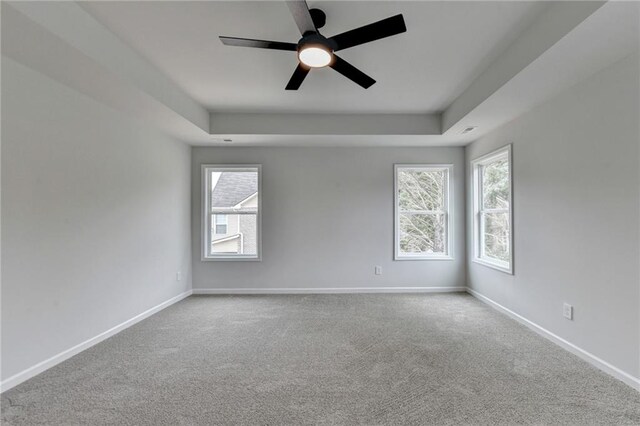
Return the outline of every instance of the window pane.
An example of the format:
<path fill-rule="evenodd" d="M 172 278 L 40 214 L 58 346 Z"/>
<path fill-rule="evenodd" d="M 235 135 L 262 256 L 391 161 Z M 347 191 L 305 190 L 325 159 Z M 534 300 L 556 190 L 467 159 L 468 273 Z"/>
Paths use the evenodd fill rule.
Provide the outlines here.
<path fill-rule="evenodd" d="M 509 244 L 510 240 L 509 235 L 510 230 L 509 221 L 509 212 L 503 212 L 499 213 L 483 213 L 484 243 L 483 251 L 485 256 L 508 263 L 510 261 L 509 256 Z"/>
<path fill-rule="evenodd" d="M 446 174 L 445 170 L 430 170 L 426 171 L 414 170 L 399 170 L 397 179 L 398 189 L 398 200 L 400 211 L 439 211 L 444 210 L 445 206 Z"/>
<path fill-rule="evenodd" d="M 401 213 L 399 219 L 400 219 L 399 230 L 399 246 L 401 254 L 446 254 L 446 223 L 444 214 L 407 214 Z"/>
<path fill-rule="evenodd" d="M 258 191 L 258 171 L 229 171 L 217 172 L 213 171 L 211 175 L 211 204 L 212 210 L 221 209 L 234 209 L 238 211 L 246 210 L 252 208 L 257 210 L 257 196 L 253 197 Z"/>
<path fill-rule="evenodd" d="M 506 157 L 482 167 L 482 200 L 484 209 L 509 209 L 509 195 L 510 191 L 509 184 L 509 165 Z"/>
<path fill-rule="evenodd" d="M 226 227 L 225 232 L 216 232 L 212 234 L 211 249 L 211 254 L 232 254 L 257 255 L 257 214 L 243 214 L 241 215 L 228 215 L 228 225 L 215 225 L 216 231 L 222 226 Z"/>

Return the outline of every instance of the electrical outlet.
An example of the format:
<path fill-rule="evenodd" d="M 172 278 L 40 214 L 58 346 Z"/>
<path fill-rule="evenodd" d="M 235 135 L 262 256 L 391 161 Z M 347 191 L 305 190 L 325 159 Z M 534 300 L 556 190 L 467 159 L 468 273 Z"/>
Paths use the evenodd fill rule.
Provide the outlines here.
<path fill-rule="evenodd" d="M 176 281 L 181 281 L 181 271 L 178 271 L 176 274 Z"/>
<path fill-rule="evenodd" d="M 563 308 L 563 316 L 568 319 L 571 320 L 573 320 L 573 306 L 567 303 L 564 303 Z"/>
<path fill-rule="evenodd" d="M 382 267 L 380 266 L 375 266 L 374 272 L 375 270 L 375 275 L 382 275 Z"/>

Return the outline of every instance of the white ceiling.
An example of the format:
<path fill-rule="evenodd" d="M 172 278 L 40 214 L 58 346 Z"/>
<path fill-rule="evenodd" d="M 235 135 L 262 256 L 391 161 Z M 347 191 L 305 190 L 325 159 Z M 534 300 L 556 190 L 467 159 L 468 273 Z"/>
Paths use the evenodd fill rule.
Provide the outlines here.
<path fill-rule="evenodd" d="M 221 2 L 217 1 L 195 2 L 150 1 L 130 2 L 83 2 L 82 7 L 174 81 L 190 96 L 209 110 L 234 112 L 431 113 L 443 111 L 547 6 L 542 2 L 398 2 L 320 1 L 308 0 L 309 6 L 321 8 L 327 15 L 327 25 L 320 31 L 329 36 L 403 12 L 408 29 L 407 33 L 340 52 L 342 57 L 378 81 L 366 91 L 330 69 L 313 70 L 298 92 L 285 91 L 284 87 L 297 63 L 295 53 L 223 46 L 217 37 L 223 35 L 296 42 L 300 36 L 285 2 Z"/>

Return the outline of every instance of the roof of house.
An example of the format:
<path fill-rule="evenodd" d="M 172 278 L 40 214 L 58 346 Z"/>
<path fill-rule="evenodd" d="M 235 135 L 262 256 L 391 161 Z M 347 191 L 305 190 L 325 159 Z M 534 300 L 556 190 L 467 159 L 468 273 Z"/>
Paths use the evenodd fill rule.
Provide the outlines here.
<path fill-rule="evenodd" d="M 239 238 L 240 236 L 240 234 L 233 234 L 233 235 L 221 237 L 212 241 L 212 244 L 216 244 L 228 241 Z"/>
<path fill-rule="evenodd" d="M 211 197 L 212 207 L 233 207 L 250 196 L 257 192 L 257 172 L 223 172 L 220 177 L 212 193 Z"/>

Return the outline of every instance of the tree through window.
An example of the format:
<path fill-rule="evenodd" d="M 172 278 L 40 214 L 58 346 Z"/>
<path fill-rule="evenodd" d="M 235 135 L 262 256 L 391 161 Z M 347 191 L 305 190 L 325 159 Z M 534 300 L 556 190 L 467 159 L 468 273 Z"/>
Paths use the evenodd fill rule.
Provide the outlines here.
<path fill-rule="evenodd" d="M 510 146 L 504 148 L 473 161 L 474 234 L 474 260 L 503 271 L 512 273 L 512 220 L 510 154 Z"/>
<path fill-rule="evenodd" d="M 449 256 L 450 233 L 449 202 L 449 178 L 451 166 L 405 165 L 396 165 L 395 172 L 396 224 L 395 228 L 396 240 L 395 259 L 419 259 L 442 258 Z"/>

